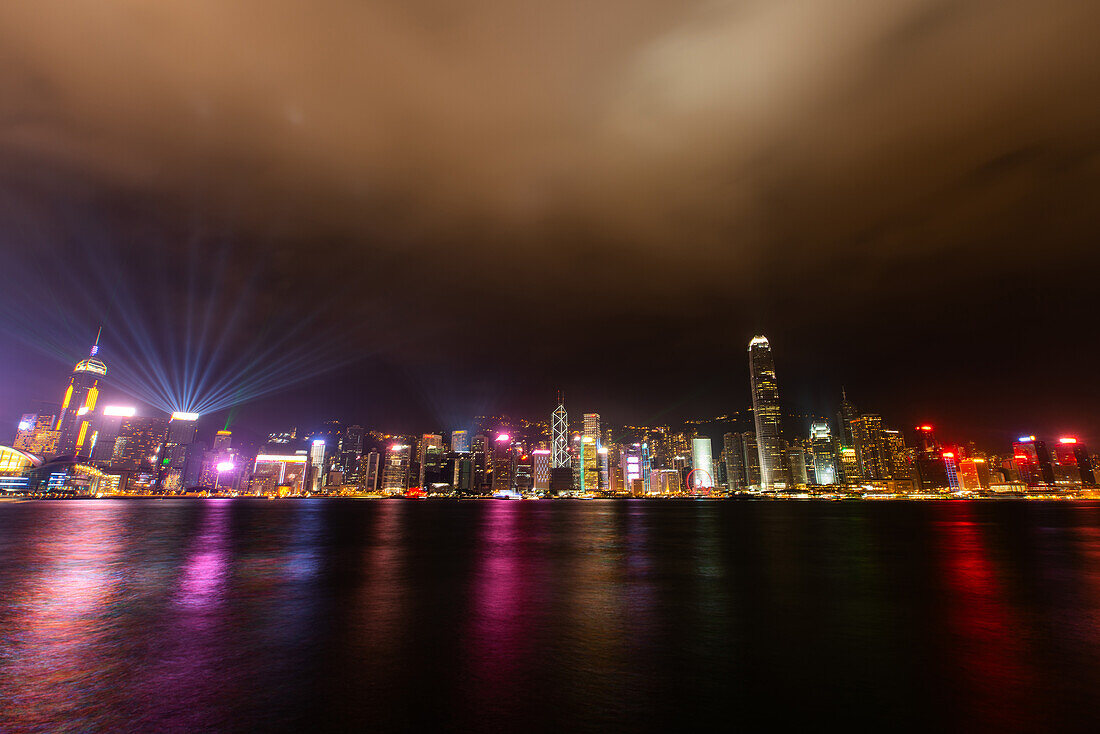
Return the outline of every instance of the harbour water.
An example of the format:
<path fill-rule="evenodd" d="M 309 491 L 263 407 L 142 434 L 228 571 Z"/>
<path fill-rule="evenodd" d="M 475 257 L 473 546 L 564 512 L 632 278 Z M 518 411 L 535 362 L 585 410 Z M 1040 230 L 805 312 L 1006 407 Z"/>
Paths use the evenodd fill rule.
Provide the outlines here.
<path fill-rule="evenodd" d="M 983 731 L 1095 730 L 1100 676 L 1100 503 L 1041 502 L 430 501 L 187 499 L 0 503 L 0 731 L 642 731 L 848 729 Z"/>

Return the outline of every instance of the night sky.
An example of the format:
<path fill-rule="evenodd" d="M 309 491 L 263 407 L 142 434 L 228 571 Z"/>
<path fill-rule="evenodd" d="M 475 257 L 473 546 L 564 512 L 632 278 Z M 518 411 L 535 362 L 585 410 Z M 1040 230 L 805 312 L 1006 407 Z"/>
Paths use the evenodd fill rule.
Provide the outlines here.
<path fill-rule="evenodd" d="M 257 432 L 334 417 L 385 430 L 449 430 L 482 413 L 546 417 L 560 387 L 572 412 L 597 411 L 613 424 L 715 416 L 749 406 L 746 343 L 757 332 L 772 340 L 782 399 L 795 411 L 833 414 L 843 385 L 854 403 L 901 428 L 932 421 L 943 438 L 1001 447 L 1016 434 L 1075 434 L 1100 447 L 1098 304 L 1100 208 L 1100 4 L 1086 0 L 723 2 L 461 0 L 371 2 L 42 0 L 0 4 L 0 424 L 10 426 L 38 400 L 59 400 L 69 371 L 104 323 L 103 357 L 120 387 L 148 398 L 158 374 L 183 375 L 191 354 L 195 379 L 237 395 L 232 424 Z"/>

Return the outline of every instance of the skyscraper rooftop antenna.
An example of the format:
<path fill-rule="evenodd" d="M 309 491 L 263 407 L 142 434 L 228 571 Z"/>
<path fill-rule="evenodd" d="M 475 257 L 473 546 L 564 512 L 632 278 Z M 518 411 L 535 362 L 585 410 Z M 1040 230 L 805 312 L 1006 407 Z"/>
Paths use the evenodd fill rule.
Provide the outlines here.
<path fill-rule="evenodd" d="M 102 326 L 100 326 L 97 332 L 97 335 L 94 343 L 90 351 L 90 356 L 97 356 L 99 349 L 99 343 L 102 331 Z"/>

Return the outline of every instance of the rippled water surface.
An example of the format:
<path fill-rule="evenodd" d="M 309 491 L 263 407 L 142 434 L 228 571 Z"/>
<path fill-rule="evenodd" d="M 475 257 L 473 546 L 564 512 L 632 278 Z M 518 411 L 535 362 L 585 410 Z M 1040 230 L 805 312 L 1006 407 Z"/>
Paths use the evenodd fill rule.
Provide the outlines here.
<path fill-rule="evenodd" d="M 1100 505 L 1092 503 L 581 502 L 298 500 L 118 500 L 0 503 L 0 731 L 293 731 L 304 730 L 653 731 L 865 728 L 951 730 L 1095 730 L 1100 699 Z"/>

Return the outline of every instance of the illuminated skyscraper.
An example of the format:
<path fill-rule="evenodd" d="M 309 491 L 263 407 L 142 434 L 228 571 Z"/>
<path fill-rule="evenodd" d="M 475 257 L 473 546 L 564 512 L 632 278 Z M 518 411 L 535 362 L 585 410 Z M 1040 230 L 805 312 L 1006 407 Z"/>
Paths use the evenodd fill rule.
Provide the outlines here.
<path fill-rule="evenodd" d="M 535 449 L 532 454 L 534 481 L 533 486 L 534 490 L 538 492 L 545 492 L 549 490 L 550 478 L 550 451 L 545 449 Z"/>
<path fill-rule="evenodd" d="M 1073 483 L 1079 483 L 1082 487 L 1091 488 L 1096 487 L 1096 480 L 1087 447 L 1075 437 L 1061 437 L 1054 451 L 1058 466 L 1066 473 L 1066 478 Z"/>
<path fill-rule="evenodd" d="M 307 456 L 303 453 L 288 454 L 259 454 L 254 461 L 250 483 L 251 491 L 257 494 L 272 495 L 280 491 L 295 493 L 303 492 L 306 473 Z"/>
<path fill-rule="evenodd" d="M 229 449 L 231 447 L 232 437 L 232 432 L 227 430 L 218 430 L 213 441 L 212 451 L 217 452 L 222 452 Z"/>
<path fill-rule="evenodd" d="M 511 443 L 511 436 L 502 433 L 495 438 L 493 444 L 491 465 L 492 469 L 492 482 L 491 487 L 493 492 L 505 492 L 514 489 L 515 466 L 515 458 Z"/>
<path fill-rule="evenodd" d="M 598 448 L 601 444 L 600 419 L 599 413 L 586 413 L 583 417 L 583 423 L 582 436 L 591 438 Z"/>
<path fill-rule="evenodd" d="M 59 433 L 55 428 L 57 416 L 53 413 L 23 414 L 18 426 L 18 430 L 12 447 L 41 457 L 56 455 Z"/>
<path fill-rule="evenodd" d="M 594 493 L 598 491 L 600 486 L 599 455 L 596 439 L 586 435 L 578 435 L 575 439 L 575 461 L 573 461 L 573 472 L 575 479 L 575 486 L 581 491 L 587 493 Z"/>
<path fill-rule="evenodd" d="M 691 475 L 692 480 L 690 490 L 697 490 L 714 487 L 714 468 L 711 439 L 705 438 L 693 438 L 692 443 L 692 471 Z"/>
<path fill-rule="evenodd" d="M 568 416 L 564 403 L 563 394 L 559 391 L 557 397 L 558 405 L 552 413 L 551 420 L 551 468 L 563 468 L 570 467 Z"/>
<path fill-rule="evenodd" d="M 457 453 L 468 453 L 471 451 L 469 430 L 454 430 L 451 435 L 451 451 Z"/>
<path fill-rule="evenodd" d="M 307 490 L 313 492 L 320 491 L 325 482 L 326 466 L 326 439 L 322 437 L 313 439 L 310 445 L 307 484 Z"/>
<path fill-rule="evenodd" d="M 897 480 L 911 479 L 912 471 L 910 464 L 910 453 L 906 448 L 904 438 L 900 431 L 885 428 L 882 433 L 884 450 L 885 466 L 891 478 Z"/>
<path fill-rule="evenodd" d="M 389 493 L 404 493 L 408 488 L 410 469 L 410 457 L 411 447 L 406 444 L 393 444 L 387 448 L 383 472 L 382 491 Z"/>
<path fill-rule="evenodd" d="M 890 479 L 891 475 L 887 461 L 881 416 L 874 414 L 864 414 L 851 421 L 850 425 L 860 469 L 860 476 L 865 479 L 876 480 Z"/>
<path fill-rule="evenodd" d="M 68 387 L 65 393 L 55 429 L 58 433 L 57 454 L 62 456 L 69 455 L 86 455 L 90 449 L 89 430 L 99 391 L 99 380 L 107 374 L 106 364 L 96 358 L 99 350 L 99 334 L 90 352 L 89 358 L 80 361 L 75 367 Z"/>
<path fill-rule="evenodd" d="M 814 466 L 814 478 L 817 485 L 832 485 L 837 483 L 836 459 L 828 421 L 816 421 L 811 424 L 810 435 L 810 442 Z"/>
<path fill-rule="evenodd" d="M 112 470 L 135 472 L 153 472 L 157 451 L 165 439 L 167 431 L 167 421 L 162 417 L 127 417 L 122 421 L 113 450 L 110 466 Z"/>
<path fill-rule="evenodd" d="M 805 487 L 809 482 L 807 471 L 805 451 L 801 445 L 792 443 L 787 449 L 787 460 L 790 486 L 799 487 Z"/>
<path fill-rule="evenodd" d="M 417 487 L 427 488 L 428 484 L 442 482 L 441 475 L 443 461 L 443 447 L 442 436 L 438 434 L 423 434 L 419 446 L 418 458 L 419 470 Z"/>
<path fill-rule="evenodd" d="M 772 489 L 776 483 L 783 481 L 783 457 L 780 436 L 780 415 L 779 396 L 773 355 L 767 338 L 763 336 L 754 336 L 749 345 L 749 361 L 750 383 L 758 449 L 762 489 Z"/>
<path fill-rule="evenodd" d="M 110 462 L 113 456 L 116 442 L 124 419 L 132 417 L 136 414 L 136 408 L 124 406 L 105 406 L 95 417 L 93 423 L 95 434 L 95 445 L 91 455 L 94 460 L 104 462 Z"/>
<path fill-rule="evenodd" d="M 942 449 L 934 435 L 932 426 L 928 425 L 916 426 L 918 448 L 915 459 L 916 477 L 918 488 L 923 491 L 932 491 L 950 488 L 950 482 Z"/>
<path fill-rule="evenodd" d="M 643 457 L 642 444 L 636 443 L 626 447 L 620 454 L 619 462 L 623 480 L 623 487 L 625 491 L 632 492 L 635 480 L 641 480 L 644 489 L 645 474 L 642 465 Z"/>
<path fill-rule="evenodd" d="M 1053 485 L 1055 481 L 1052 458 L 1045 441 L 1037 439 L 1034 435 L 1020 437 L 1013 445 L 1015 459 L 1019 476 L 1028 486 Z"/>
<path fill-rule="evenodd" d="M 380 454 L 376 451 L 371 451 L 363 456 L 362 469 L 362 480 L 361 485 L 364 490 L 368 492 L 376 492 L 378 489 Z"/>

